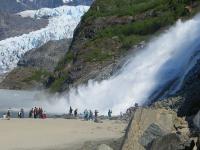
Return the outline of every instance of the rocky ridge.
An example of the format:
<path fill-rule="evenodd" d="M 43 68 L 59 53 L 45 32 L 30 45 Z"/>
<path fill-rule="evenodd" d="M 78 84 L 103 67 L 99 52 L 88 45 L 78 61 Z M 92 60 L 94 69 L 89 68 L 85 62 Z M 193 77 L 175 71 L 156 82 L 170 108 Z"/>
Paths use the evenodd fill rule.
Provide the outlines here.
<path fill-rule="evenodd" d="M 12 37 L 19 36 L 23 34 L 26 34 L 33 31 L 40 30 L 42 28 L 46 27 L 48 24 L 48 20 L 46 19 L 38 19 L 24 18 L 17 15 L 8 13 L 0 12 L 0 40 L 4 40 L 4 39 Z"/>
<path fill-rule="evenodd" d="M 6 76 L 2 81 L 0 85 L 0 88 L 5 89 L 19 89 L 17 90 L 25 89 L 23 90 L 32 89 L 39 89 L 44 88 L 44 85 L 49 75 L 53 72 L 56 67 L 56 66 L 60 59 L 62 59 L 64 54 L 65 54 L 68 49 L 71 42 L 71 40 L 69 39 L 64 39 L 62 40 L 54 41 L 50 41 L 45 44 L 37 49 L 33 49 L 28 52 L 22 57 L 18 63 L 18 67 L 17 67 L 9 73 Z"/>

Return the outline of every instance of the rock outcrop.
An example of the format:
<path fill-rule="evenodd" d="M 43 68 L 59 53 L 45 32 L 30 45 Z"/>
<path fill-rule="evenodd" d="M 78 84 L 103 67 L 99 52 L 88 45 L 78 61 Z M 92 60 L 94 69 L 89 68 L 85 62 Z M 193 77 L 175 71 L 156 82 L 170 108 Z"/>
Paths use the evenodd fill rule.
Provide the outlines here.
<path fill-rule="evenodd" d="M 200 111 L 194 116 L 193 121 L 194 126 L 198 129 L 196 130 L 199 130 L 200 132 Z"/>
<path fill-rule="evenodd" d="M 194 141 L 186 141 L 183 137 L 178 134 L 174 133 L 170 133 L 170 134 L 165 135 L 154 140 L 153 141 L 150 146 L 148 150 L 193 150 L 193 149 L 195 145 Z"/>
<path fill-rule="evenodd" d="M 174 111 L 163 109 L 142 108 L 138 108 L 135 112 L 132 119 L 129 124 L 125 137 L 124 142 L 122 146 L 122 150 L 141 150 L 148 149 L 157 150 L 153 147 L 156 147 L 157 143 L 161 142 L 162 143 L 161 141 L 165 141 L 165 137 L 167 140 L 171 136 L 177 141 L 179 141 L 175 143 L 179 146 L 188 140 L 189 136 L 189 130 L 187 122 L 182 118 L 177 117 L 177 115 Z M 169 143 L 165 142 L 165 146 Z"/>
<path fill-rule="evenodd" d="M 199 59 L 193 69 L 190 70 L 190 71 L 184 80 L 183 85 L 180 91 L 180 95 L 184 95 L 183 96 L 185 100 L 182 103 L 178 112 L 179 115 L 182 116 L 188 116 L 195 115 L 200 109 L 200 74 L 200 61 Z M 197 55 L 200 55 L 198 52 Z"/>
<path fill-rule="evenodd" d="M 69 39 L 63 39 L 65 40 L 51 41 L 42 46 L 37 49 L 34 49 L 28 52 L 22 57 L 18 63 L 18 67 L 17 67 L 8 74 L 6 76 L 0 84 L 0 88 L 5 89 L 32 89 L 32 88 L 36 89 L 45 88 L 44 85 L 50 73 L 53 72 L 61 58 L 64 56 L 69 47 L 71 40 Z"/>
<path fill-rule="evenodd" d="M 22 57 L 18 63 L 18 66 L 23 67 L 33 67 L 46 70 L 50 72 L 53 72 L 54 70 L 61 58 L 63 58 L 66 52 L 68 51 L 71 40 L 69 39 L 65 39 L 61 40 L 53 41 L 48 42 L 42 46 L 36 49 L 33 49 L 29 51 Z"/>
<path fill-rule="evenodd" d="M 180 108 L 185 99 L 183 96 L 177 95 L 179 96 L 175 96 L 171 97 L 161 100 L 155 102 L 150 105 L 150 107 L 155 108 L 163 108 L 175 111 L 175 112 L 179 112 L 178 111 Z"/>

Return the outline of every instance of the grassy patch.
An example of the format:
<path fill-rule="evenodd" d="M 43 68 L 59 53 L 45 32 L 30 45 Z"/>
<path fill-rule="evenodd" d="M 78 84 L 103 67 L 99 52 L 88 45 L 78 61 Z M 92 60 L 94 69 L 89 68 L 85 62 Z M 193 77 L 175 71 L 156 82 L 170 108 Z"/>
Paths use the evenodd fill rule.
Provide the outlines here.
<path fill-rule="evenodd" d="M 56 65 L 55 71 L 58 71 L 64 69 L 65 65 L 65 64 L 69 63 L 73 61 L 73 53 L 70 51 L 68 51 L 65 56 L 64 58 L 63 58 L 59 61 L 57 67 Z"/>
<path fill-rule="evenodd" d="M 68 73 L 64 72 L 61 74 L 60 74 L 50 86 L 49 90 L 51 91 L 49 92 L 55 93 L 53 92 L 61 91 L 61 88 L 64 83 L 67 82 L 69 76 Z"/>
<path fill-rule="evenodd" d="M 35 70 L 33 71 L 31 76 L 23 80 L 23 82 L 28 82 L 35 81 L 40 82 L 44 80 L 44 78 L 49 76 L 50 74 L 48 71 L 39 69 L 40 70 Z"/>
<path fill-rule="evenodd" d="M 168 10 L 173 12 L 175 16 L 179 16 L 186 15 L 187 11 L 186 12 L 185 5 L 191 4 L 192 0 L 108 0 L 97 0 L 90 10 L 84 15 L 84 19 L 85 21 L 92 20 L 99 17 L 111 16 L 115 15 L 116 16 L 134 16 L 138 14 L 140 14 L 148 10 L 152 9 L 163 12 L 167 10 L 168 12 Z M 199 0 L 195 0 L 197 1 Z"/>
<path fill-rule="evenodd" d="M 93 62 L 102 61 L 100 62 L 111 59 L 113 55 L 112 52 L 108 51 L 103 51 L 100 49 L 97 48 L 95 49 L 90 50 L 87 54 L 84 55 L 84 60 L 88 62 Z"/>

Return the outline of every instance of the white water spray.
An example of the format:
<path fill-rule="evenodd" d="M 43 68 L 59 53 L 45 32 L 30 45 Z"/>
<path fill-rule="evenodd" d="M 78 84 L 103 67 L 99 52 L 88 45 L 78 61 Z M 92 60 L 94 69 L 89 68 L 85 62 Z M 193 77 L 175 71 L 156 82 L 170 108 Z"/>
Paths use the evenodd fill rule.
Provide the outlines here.
<path fill-rule="evenodd" d="M 175 26 L 174 26 L 168 30 L 163 34 L 157 38 L 153 39 L 147 46 L 136 55 L 131 57 L 126 65 L 122 69 L 120 74 L 113 76 L 109 79 L 101 82 L 89 81 L 88 85 L 84 85 L 80 86 L 76 89 L 71 89 L 67 96 L 62 99 L 64 100 L 68 99 L 69 104 L 82 110 L 86 108 L 93 109 L 97 109 L 103 113 L 107 112 L 108 109 L 112 109 L 115 114 L 119 114 L 120 111 L 125 111 L 129 107 L 134 105 L 134 103 L 138 103 L 141 105 L 148 101 L 150 96 L 154 93 L 159 90 L 171 81 L 178 79 L 177 81 L 182 81 L 183 75 L 188 72 L 188 68 L 192 68 L 191 65 L 194 65 L 196 60 L 193 55 L 199 51 L 200 41 L 199 43 L 200 35 L 200 16 L 197 16 L 192 19 L 186 22 L 178 21 Z"/>
<path fill-rule="evenodd" d="M 44 107 L 47 112 L 56 113 L 64 113 L 70 105 L 74 108 L 78 108 L 80 113 L 86 108 L 94 110 L 94 109 L 98 109 L 102 115 L 107 113 L 108 109 L 112 109 L 114 114 L 118 114 L 122 111 L 125 111 L 129 107 L 134 105 L 134 103 L 138 103 L 141 105 L 149 101 L 153 94 L 159 94 L 162 89 L 172 81 L 174 81 L 171 87 L 171 92 L 176 92 L 180 88 L 184 78 L 187 73 L 195 64 L 200 57 L 199 53 L 200 51 L 200 16 L 197 16 L 192 19 L 185 22 L 178 21 L 175 25 L 157 38 L 153 39 L 145 48 L 132 56 L 122 68 L 119 73 L 113 76 L 109 79 L 101 82 L 91 81 L 86 85 L 81 85 L 76 89 L 72 89 L 63 96 L 46 96 L 39 98 L 42 101 L 36 101 L 36 102 L 27 104 L 27 107 L 31 107 L 34 105 Z"/>

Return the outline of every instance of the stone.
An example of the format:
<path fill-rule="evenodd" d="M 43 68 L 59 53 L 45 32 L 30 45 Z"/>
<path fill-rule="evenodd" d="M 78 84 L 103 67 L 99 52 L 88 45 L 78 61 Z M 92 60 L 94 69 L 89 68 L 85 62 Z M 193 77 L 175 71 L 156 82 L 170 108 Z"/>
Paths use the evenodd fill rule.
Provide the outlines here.
<path fill-rule="evenodd" d="M 98 146 L 97 150 L 114 150 L 112 148 L 105 144 L 102 144 Z"/>
<path fill-rule="evenodd" d="M 175 133 L 179 132 L 180 136 L 185 140 L 189 137 L 187 131 L 189 131 L 188 126 L 186 121 L 182 118 L 177 117 L 177 115 L 175 111 L 165 109 L 145 108 L 138 108 L 134 113 L 126 131 L 125 137 L 124 141 L 122 145 L 122 150 L 144 150 L 148 148 L 154 140 L 164 137 L 168 134 Z M 176 139 L 176 141 L 180 141 L 179 140 L 177 136 L 173 135 L 174 139 Z M 184 131 L 182 134 L 182 130 Z"/>
<path fill-rule="evenodd" d="M 198 130 L 200 130 L 200 110 L 195 116 L 193 120 L 193 123 Z"/>
<path fill-rule="evenodd" d="M 96 123 L 103 123 L 103 121 L 101 119 L 97 118 L 95 118 L 94 121 Z"/>
<path fill-rule="evenodd" d="M 154 123 L 152 123 L 144 132 L 140 139 L 140 141 L 139 141 L 141 145 L 142 145 L 146 148 L 153 140 L 166 134 L 166 133 L 163 128 L 162 130 L 159 126 L 160 125 L 158 125 Z"/>
<path fill-rule="evenodd" d="M 148 149 L 149 150 L 175 150 L 182 149 L 185 147 L 183 146 L 182 145 L 183 142 L 181 138 L 178 134 L 174 133 L 170 133 L 172 134 L 168 134 L 153 141 L 151 145 Z"/>

